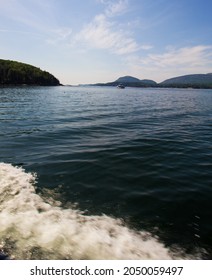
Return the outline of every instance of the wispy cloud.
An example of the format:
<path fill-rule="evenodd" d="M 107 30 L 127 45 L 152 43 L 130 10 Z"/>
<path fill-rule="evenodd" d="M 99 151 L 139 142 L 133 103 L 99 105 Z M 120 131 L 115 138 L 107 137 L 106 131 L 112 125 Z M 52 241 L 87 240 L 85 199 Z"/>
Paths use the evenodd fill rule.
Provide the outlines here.
<path fill-rule="evenodd" d="M 187 66 L 192 67 L 204 66 L 210 62 L 209 58 L 211 58 L 212 54 L 212 46 L 208 46 L 200 45 L 199 46 L 189 47 L 179 48 L 181 49 L 170 48 L 166 53 L 162 54 L 150 54 L 144 62 L 144 63 L 149 64 L 151 64 L 162 67 L 183 67 Z"/>
<path fill-rule="evenodd" d="M 128 9 L 128 0 L 120 0 L 117 2 L 107 1 L 107 7 L 105 11 L 105 14 L 110 17 L 120 15 L 125 13 Z"/>
<path fill-rule="evenodd" d="M 139 47 L 135 40 L 131 37 L 126 34 L 123 30 L 117 30 L 114 23 L 108 20 L 104 14 L 100 14 L 93 19 L 93 21 L 84 27 L 77 37 L 78 40 L 86 42 L 91 47 L 102 49 L 108 49 L 112 52 L 118 54 L 122 54 L 131 53 L 137 51 Z"/>
<path fill-rule="evenodd" d="M 54 20 L 53 11 L 54 7 L 49 0 L 44 1 L 40 0 L 21 1 L 13 0 L 8 0 L 6 1 L 0 0 L 0 7 L 1 5 L 0 13 L 0 17 L 8 19 L 15 24 L 19 24 L 19 30 L 21 26 L 22 29 L 29 28 L 34 31 L 47 32 L 52 23 L 53 18 Z M 14 24 L 12 26 L 16 27 Z"/>
<path fill-rule="evenodd" d="M 132 56 L 127 58 L 127 63 L 130 68 L 132 72 L 151 77 L 155 78 L 157 80 L 162 80 L 166 78 L 185 74 L 198 73 L 202 73 L 211 72 L 212 68 L 212 45 L 198 45 L 196 46 L 180 48 L 168 47 L 164 53 L 157 54 L 153 52 L 146 57 Z"/>
<path fill-rule="evenodd" d="M 115 17 L 127 12 L 128 6 L 128 0 L 111 1 L 103 0 L 99 1 L 105 5 L 104 12 L 95 16 L 91 22 L 84 26 L 84 28 L 76 35 L 75 40 L 77 42 L 82 42 L 87 45 L 91 48 L 102 49 L 106 49 L 116 54 L 121 55 L 126 54 L 133 53 L 139 50 L 142 46 L 140 47 L 129 31 L 125 30 L 115 19 Z M 146 49 L 147 45 L 143 47 Z"/>
<path fill-rule="evenodd" d="M 59 28 L 55 29 L 50 32 L 52 36 L 50 39 L 47 39 L 47 43 L 54 44 L 65 42 L 67 42 L 71 37 L 72 33 L 72 29 L 70 28 L 65 27 L 63 28 Z"/>

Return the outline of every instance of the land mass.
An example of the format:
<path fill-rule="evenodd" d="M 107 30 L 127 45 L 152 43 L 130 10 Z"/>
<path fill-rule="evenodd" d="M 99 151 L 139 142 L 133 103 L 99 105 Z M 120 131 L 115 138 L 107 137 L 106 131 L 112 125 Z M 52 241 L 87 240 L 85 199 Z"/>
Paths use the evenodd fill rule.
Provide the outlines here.
<path fill-rule="evenodd" d="M 98 83 L 93 85 L 102 86 L 119 86 L 117 85 L 121 84 L 125 86 L 132 87 L 153 87 L 157 86 L 157 83 L 155 81 L 151 80 L 143 79 L 145 80 L 140 80 L 137 78 L 130 76 L 123 76 L 125 77 L 121 77 L 116 80 L 112 82 L 104 83 Z"/>
<path fill-rule="evenodd" d="M 121 84 L 128 87 L 163 87 L 184 88 L 212 88 L 212 73 L 207 73 L 209 74 L 199 74 L 187 75 L 176 77 L 169 79 L 166 80 L 160 83 L 156 83 L 155 81 L 146 79 L 141 80 L 137 78 L 131 76 L 127 76 L 121 77 L 114 81 L 113 82 L 103 83 L 92 84 L 92 85 L 99 86 L 117 86 Z"/>
<path fill-rule="evenodd" d="M 60 83 L 58 79 L 48 72 L 41 70 L 41 69 L 31 65 L 15 61 L 7 60 L 0 59 L 0 85 L 24 85 L 22 84 L 29 85 L 50 86 L 56 86 L 60 85 Z"/>
<path fill-rule="evenodd" d="M 167 87 L 177 87 L 186 88 L 190 87 L 197 88 L 212 88 L 212 73 L 207 73 L 209 74 L 199 74 L 187 75 L 176 77 L 169 79 L 166 80 L 161 83 L 160 82 L 160 86 Z"/>

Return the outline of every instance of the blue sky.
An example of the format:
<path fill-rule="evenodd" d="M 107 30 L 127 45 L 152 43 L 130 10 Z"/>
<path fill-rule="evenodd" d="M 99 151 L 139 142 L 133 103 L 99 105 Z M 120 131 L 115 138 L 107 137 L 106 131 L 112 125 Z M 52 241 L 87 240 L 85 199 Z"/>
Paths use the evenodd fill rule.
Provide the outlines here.
<path fill-rule="evenodd" d="M 188 74 L 212 72 L 212 0 L 207 0 L 0 0 L 0 58 L 20 61 L 34 65 L 52 73 L 64 84 L 71 84 L 105 82 L 112 81 L 121 76 L 130 75 L 142 79 L 148 78 L 159 82 L 171 77 Z"/>

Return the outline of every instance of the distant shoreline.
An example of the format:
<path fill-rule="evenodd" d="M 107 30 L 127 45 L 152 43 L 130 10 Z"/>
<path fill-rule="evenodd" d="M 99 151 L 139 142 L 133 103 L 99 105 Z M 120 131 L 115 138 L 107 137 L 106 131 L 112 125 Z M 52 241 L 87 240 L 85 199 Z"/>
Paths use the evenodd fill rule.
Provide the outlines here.
<path fill-rule="evenodd" d="M 0 59 L 0 86 L 63 86 L 58 79 L 48 72 L 43 70 L 39 68 L 25 63 L 9 60 Z M 140 79 L 131 76 L 127 76 L 121 77 L 114 81 L 105 83 L 85 84 L 81 84 L 78 86 L 119 86 L 121 83 L 124 87 L 147 88 L 182 88 L 205 89 L 212 89 L 212 72 L 207 74 L 192 74 L 181 76 L 176 77 L 168 79 L 160 83 L 155 82 L 154 80 L 148 79 Z"/>
<path fill-rule="evenodd" d="M 159 88 L 163 89 L 164 88 L 184 89 L 212 89 L 212 86 L 203 86 L 199 85 L 187 86 L 173 86 L 169 85 L 165 86 L 165 85 L 163 86 L 159 84 L 158 85 L 152 86 L 137 86 L 129 85 L 125 85 L 125 87 L 132 88 Z M 75 85 L 77 87 L 95 87 L 116 87 L 116 85 L 109 85 L 105 84 L 105 85 L 96 84 L 92 84 L 88 85 L 89 84 L 84 85 L 80 84 L 82 85 Z M 74 88 L 74 85 L 65 85 L 66 86 L 73 86 Z"/>
<path fill-rule="evenodd" d="M 90 84 L 82 85 L 84 84 L 76 85 L 63 84 L 55 85 L 49 85 L 31 84 L 0 84 L 0 88 L 19 87 L 58 87 L 62 86 L 63 87 L 107 87 L 116 88 L 116 86 L 112 85 L 106 85 Z M 203 89 L 212 89 L 212 87 L 203 87 L 193 86 L 195 87 L 187 86 L 160 86 L 162 85 L 144 87 L 140 86 L 133 86 L 129 85 L 125 87 L 128 88 L 132 88 L 145 89 L 150 88 L 164 89 Z"/>
<path fill-rule="evenodd" d="M 126 87 L 130 87 L 145 88 L 151 87 L 156 88 L 156 87 L 163 88 L 183 88 L 204 89 L 212 89 L 212 73 L 207 73 L 209 74 L 194 74 L 181 76 L 168 79 L 160 83 L 158 83 L 152 80 L 146 79 L 141 80 L 137 78 L 131 76 L 127 76 L 121 77 L 116 80 L 112 82 L 91 84 L 91 85 L 95 86 L 117 86 L 121 84 Z"/>

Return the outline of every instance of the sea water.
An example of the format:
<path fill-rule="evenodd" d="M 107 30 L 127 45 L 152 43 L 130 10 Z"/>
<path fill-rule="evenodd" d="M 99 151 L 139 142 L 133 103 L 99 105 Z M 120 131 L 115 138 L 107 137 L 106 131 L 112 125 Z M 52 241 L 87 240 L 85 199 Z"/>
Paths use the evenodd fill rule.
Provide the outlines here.
<path fill-rule="evenodd" d="M 210 259 L 212 255 L 212 171 L 212 90 L 142 88 L 138 89 L 132 88 L 119 89 L 111 87 L 24 87 L 0 87 L 0 251 L 15 259 Z"/>

